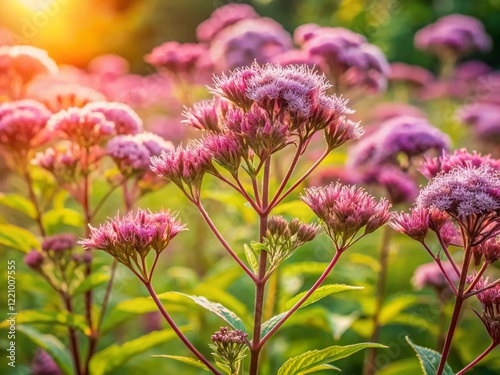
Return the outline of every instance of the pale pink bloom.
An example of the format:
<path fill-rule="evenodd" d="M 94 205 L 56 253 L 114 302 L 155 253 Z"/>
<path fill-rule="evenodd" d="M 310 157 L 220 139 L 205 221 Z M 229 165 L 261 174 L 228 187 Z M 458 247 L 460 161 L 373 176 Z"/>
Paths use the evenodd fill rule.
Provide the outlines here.
<path fill-rule="evenodd" d="M 114 54 L 104 54 L 96 57 L 91 60 L 88 65 L 88 69 L 90 73 L 105 77 L 105 78 L 110 79 L 127 74 L 129 71 L 129 65 L 128 61 L 124 58 L 118 55 Z"/>
<path fill-rule="evenodd" d="M 468 125 L 471 125 L 478 138 L 486 142 L 497 144 L 500 139 L 500 105 L 492 103 L 483 103 L 479 102 L 462 107 L 458 114 L 460 119 Z"/>
<path fill-rule="evenodd" d="M 136 134 L 143 130 L 143 123 L 141 119 L 133 109 L 126 104 L 115 102 L 93 102 L 86 105 L 84 109 L 97 113 L 102 113 L 105 117 L 107 121 L 111 121 L 114 125 L 115 132 L 119 135 Z"/>
<path fill-rule="evenodd" d="M 72 148 L 70 143 L 63 143 L 58 144 L 56 147 L 50 147 L 41 152 L 38 153 L 32 161 L 33 164 L 42 167 L 50 172 L 60 181 L 73 181 L 75 177 L 80 161 L 79 154 Z"/>
<path fill-rule="evenodd" d="M 34 149 L 46 143 L 50 137 L 50 130 L 48 130 L 46 125 L 51 113 L 43 104 L 33 100 L 26 99 L 24 100 L 0 103 L 0 145 L 17 152 L 24 152 L 28 150 Z"/>
<path fill-rule="evenodd" d="M 428 70 L 419 66 L 406 64 L 399 62 L 395 62 L 390 64 L 390 73 L 388 79 L 391 81 L 399 81 L 413 85 L 418 86 L 422 86 L 428 83 L 434 79 L 433 74 Z"/>
<path fill-rule="evenodd" d="M 500 236 L 496 235 L 498 236 L 493 236 L 487 239 L 480 244 L 472 248 L 472 252 L 474 257 L 475 264 L 476 266 L 480 265 L 483 259 L 490 264 L 495 262 L 500 259 Z"/>
<path fill-rule="evenodd" d="M 112 121 L 108 121 L 103 113 L 96 112 L 86 107 L 82 108 L 77 108 L 73 107 L 52 115 L 47 124 L 47 129 L 58 134 L 63 138 L 67 139 L 83 147 L 91 147 L 102 143 L 111 136 L 115 134 L 115 126 Z"/>
<path fill-rule="evenodd" d="M 58 253 L 73 249 L 76 245 L 76 237 L 72 234 L 67 233 L 63 234 L 59 234 L 47 237 L 43 241 L 41 245 L 43 251 L 52 251 Z"/>
<path fill-rule="evenodd" d="M 434 288 L 438 291 L 449 288 L 449 285 L 441 269 L 436 262 L 424 264 L 416 269 L 412 278 L 412 283 L 416 290 L 420 290 L 426 287 L 430 287 Z M 452 264 L 448 261 L 443 261 L 441 264 L 447 275 L 452 282 L 457 282 L 459 278 Z"/>
<path fill-rule="evenodd" d="M 414 106 L 402 103 L 392 102 L 385 103 L 379 104 L 372 109 L 371 118 L 375 124 L 379 124 L 384 122 L 390 119 L 401 116 L 408 116 L 422 118 L 426 117 L 425 113 L 419 108 Z"/>
<path fill-rule="evenodd" d="M 471 61 L 466 61 L 458 65 L 455 69 L 453 73 L 453 80 L 463 81 L 467 82 L 474 83 L 479 77 L 484 76 L 492 72 L 492 68 L 484 62 L 476 60 L 469 60 Z"/>

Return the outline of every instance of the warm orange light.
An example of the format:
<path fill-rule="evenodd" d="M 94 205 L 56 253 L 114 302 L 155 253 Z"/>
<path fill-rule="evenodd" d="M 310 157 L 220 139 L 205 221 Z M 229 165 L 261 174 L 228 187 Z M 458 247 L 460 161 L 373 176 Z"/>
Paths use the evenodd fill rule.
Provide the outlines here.
<path fill-rule="evenodd" d="M 18 2 L 28 10 L 35 12 L 38 11 L 43 11 L 49 9 L 52 5 L 58 1 L 59 0 L 18 0 Z"/>

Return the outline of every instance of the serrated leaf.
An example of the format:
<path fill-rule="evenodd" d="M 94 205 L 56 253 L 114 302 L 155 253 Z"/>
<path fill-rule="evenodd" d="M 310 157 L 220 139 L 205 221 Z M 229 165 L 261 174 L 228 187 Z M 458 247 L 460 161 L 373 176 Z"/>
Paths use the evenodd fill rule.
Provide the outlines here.
<path fill-rule="evenodd" d="M 60 325 L 72 327 L 78 329 L 87 335 L 90 333 L 85 317 L 81 315 L 64 311 L 59 312 L 38 310 L 20 310 L 16 316 L 16 324 L 37 324 Z M 10 325 L 7 319 L 0 323 L 0 328 L 5 328 Z"/>
<path fill-rule="evenodd" d="M 326 297 L 332 294 L 350 290 L 356 290 L 363 289 L 363 287 L 346 285 L 344 284 L 328 284 L 320 287 L 315 291 L 309 297 L 302 305 L 301 307 L 305 307 Z M 308 292 L 302 292 L 289 300 L 286 304 L 286 309 L 290 309 Z"/>
<path fill-rule="evenodd" d="M 0 246 L 5 246 L 5 247 L 20 251 L 24 253 L 28 253 L 32 248 L 40 249 L 40 243 L 31 232 L 22 228 L 9 224 L 0 224 Z"/>
<path fill-rule="evenodd" d="M 205 370 L 206 371 L 211 372 L 206 366 L 205 364 L 198 360 L 193 358 L 180 356 L 166 355 L 152 355 L 152 357 L 159 357 L 171 359 L 185 363 Z"/>
<path fill-rule="evenodd" d="M 93 375 L 103 375 L 119 368 L 135 356 L 139 355 L 156 346 L 169 341 L 177 337 L 176 333 L 171 329 L 165 329 L 167 330 L 155 331 L 148 334 L 121 344 L 115 344 L 110 346 L 95 354 L 90 363 L 90 373 Z M 186 331 L 189 327 L 180 327 L 181 331 Z"/>
<path fill-rule="evenodd" d="M 419 346 L 415 344 L 407 337 L 406 338 L 407 341 L 417 354 L 424 375 L 436 375 L 437 371 L 441 358 L 441 354 L 431 349 Z M 443 375 L 454 375 L 454 374 L 451 368 L 448 364 L 445 364 Z"/>
<path fill-rule="evenodd" d="M 54 209 L 49 211 L 44 215 L 43 220 L 44 224 L 47 228 L 49 232 L 55 232 L 60 225 L 66 225 L 79 228 L 84 226 L 84 221 L 81 213 L 75 210 L 67 208 L 60 208 L 58 209 Z"/>
<path fill-rule="evenodd" d="M 309 351 L 286 361 L 278 371 L 278 375 L 301 375 L 311 369 L 349 356 L 357 352 L 366 348 L 387 348 L 386 346 L 374 343 L 361 343 L 357 344 L 344 346 L 331 346 L 325 349 Z"/>
<path fill-rule="evenodd" d="M 59 339 L 52 335 L 42 333 L 31 327 L 19 324 L 16 328 L 17 331 L 22 333 L 28 337 L 35 345 L 44 350 L 51 356 L 58 366 L 61 371 L 66 375 L 73 375 L 74 371 L 72 361 L 70 355 L 65 346 Z"/>
<path fill-rule="evenodd" d="M 197 304 L 202 307 L 212 312 L 218 316 L 231 326 L 233 329 L 237 329 L 247 333 L 246 328 L 242 320 L 232 311 L 227 308 L 221 304 L 210 301 L 206 298 L 201 296 L 194 296 L 186 294 L 179 292 L 172 292 L 190 299 Z"/>
<path fill-rule="evenodd" d="M 92 273 L 82 281 L 82 283 L 77 286 L 74 290 L 72 294 L 74 296 L 82 294 L 103 284 L 107 282 L 110 278 L 110 271 L 109 267 L 102 267 Z"/>
<path fill-rule="evenodd" d="M 246 244 L 244 244 L 244 250 L 247 261 L 250 266 L 252 270 L 255 274 L 258 272 L 259 267 L 257 259 L 255 254 L 251 248 Z"/>
<path fill-rule="evenodd" d="M 6 206 L 22 213 L 33 219 L 37 218 L 36 217 L 36 210 L 32 202 L 24 197 L 17 194 L 6 194 L 0 193 L 0 205 Z"/>

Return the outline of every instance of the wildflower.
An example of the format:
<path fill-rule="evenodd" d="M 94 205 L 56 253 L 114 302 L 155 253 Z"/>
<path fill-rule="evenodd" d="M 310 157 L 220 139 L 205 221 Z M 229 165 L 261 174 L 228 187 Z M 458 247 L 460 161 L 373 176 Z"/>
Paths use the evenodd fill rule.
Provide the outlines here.
<path fill-rule="evenodd" d="M 247 334 L 240 330 L 230 330 L 226 327 L 221 327 L 219 331 L 215 332 L 211 337 L 213 343 L 209 346 L 215 352 L 212 353 L 218 364 L 228 369 L 230 374 L 235 374 L 239 373 L 240 364 L 242 359 L 246 356 L 246 352 L 248 348 L 248 334 Z"/>
<path fill-rule="evenodd" d="M 47 128 L 51 131 L 56 132 L 65 138 L 85 148 L 88 148 L 102 143 L 110 136 L 115 134 L 115 127 L 113 122 L 107 120 L 104 114 L 93 111 L 86 107 L 84 108 L 71 108 L 61 111 L 56 114 L 52 115 L 47 124 Z"/>
<path fill-rule="evenodd" d="M 253 100 L 247 96 L 247 88 L 249 79 L 258 73 L 258 66 L 255 64 L 250 67 L 246 67 L 235 69 L 228 77 L 224 74 L 214 78 L 214 87 L 210 89 L 213 94 L 219 95 L 227 99 L 235 104 L 242 109 L 247 110 L 252 106 Z"/>
<path fill-rule="evenodd" d="M 0 75 L 7 77 L 18 77 L 23 85 L 32 80 L 35 76 L 43 74 L 55 74 L 58 70 L 57 64 L 49 57 L 46 51 L 38 48 L 26 45 L 19 45 L 15 46 L 0 46 Z M 17 94 L 14 99 L 18 98 Z"/>
<path fill-rule="evenodd" d="M 325 138 L 327 142 L 329 148 L 333 150 L 348 141 L 358 139 L 365 133 L 359 122 L 355 122 L 351 120 L 345 118 L 345 116 L 341 116 L 338 120 L 329 124 L 325 129 Z"/>
<path fill-rule="evenodd" d="M 31 364 L 31 375 L 62 375 L 63 373 L 59 368 L 55 361 L 53 359 L 46 351 L 41 349 L 37 349 L 37 350 Z"/>
<path fill-rule="evenodd" d="M 258 18 L 259 16 L 251 6 L 246 4 L 228 4 L 218 8 L 212 13 L 208 19 L 199 24 L 196 30 L 197 39 L 201 42 L 211 42 L 218 33 L 227 27 L 245 19 Z"/>
<path fill-rule="evenodd" d="M 146 61 L 162 71 L 168 72 L 177 77 L 187 77 L 195 73 L 199 69 L 211 64 L 207 46 L 203 44 L 189 43 L 179 43 L 175 41 L 171 41 L 154 48 L 152 52 L 145 57 Z"/>
<path fill-rule="evenodd" d="M 482 23 L 475 18 L 459 14 L 454 14 L 439 18 L 436 22 L 425 27 L 416 33 L 415 38 L 415 46 L 419 49 L 438 55 L 438 56 L 444 53 L 451 52 L 457 56 L 461 56 L 478 51 L 485 51 L 491 49 L 491 39 L 485 31 Z"/>
<path fill-rule="evenodd" d="M 389 209 L 390 205 L 386 199 L 381 199 L 378 203 L 362 189 L 354 186 L 345 186 L 339 183 L 333 184 L 333 183 L 324 187 L 312 187 L 307 189 L 301 199 L 309 206 L 322 222 L 327 233 L 334 243 L 338 251 L 343 251 L 355 241 L 377 229 L 388 221 L 390 217 Z M 364 227 L 364 233 L 355 240 L 355 236 Z"/>
<path fill-rule="evenodd" d="M 500 161 L 491 157 L 490 155 L 483 155 L 474 150 L 471 154 L 464 148 L 457 150 L 452 154 L 447 154 L 443 152 L 441 156 L 432 158 L 426 156 L 418 169 L 426 178 L 430 179 L 436 176 L 440 172 L 448 172 L 454 168 L 459 166 L 464 168 L 467 167 L 471 167 L 476 168 L 485 165 L 490 167 L 496 170 L 500 170 Z"/>
<path fill-rule="evenodd" d="M 42 253 L 34 249 L 33 249 L 28 253 L 26 254 L 23 260 L 26 265 L 30 268 L 34 270 L 39 270 L 42 265 L 44 261 L 44 258 Z"/>
<path fill-rule="evenodd" d="M 261 250 L 266 250 L 269 263 L 268 275 L 282 262 L 291 256 L 296 249 L 304 244 L 313 240 L 319 234 L 319 227 L 315 224 L 306 224 L 295 218 L 289 222 L 281 216 L 271 216 L 268 220 L 268 227 L 262 243 L 252 243 L 252 248 L 256 253 Z"/>
<path fill-rule="evenodd" d="M 409 237 L 422 243 L 425 241 L 425 238 L 429 229 L 429 213 L 427 209 L 420 208 L 416 208 L 407 213 L 395 213 L 389 222 L 390 226 L 397 231 L 407 235 Z"/>
<path fill-rule="evenodd" d="M 438 233 L 441 240 L 445 246 L 450 246 L 448 245 L 453 244 L 457 246 L 461 246 L 461 237 L 458 229 L 452 222 L 448 220 L 442 226 L 439 230 Z M 431 213 L 430 217 L 431 219 L 432 215 Z M 430 219 L 430 223 L 433 221 Z"/>
<path fill-rule="evenodd" d="M 280 24 L 272 19 L 259 17 L 242 20 L 221 30 L 212 41 L 210 45 L 210 55 L 217 71 L 232 70 L 241 67 L 250 65 L 255 61 L 260 64 L 265 64 L 271 62 L 276 55 L 291 49 L 293 45 L 291 36 Z"/>
<path fill-rule="evenodd" d="M 500 257 L 500 236 L 496 235 L 498 236 L 493 236 L 487 239 L 480 244 L 472 248 L 472 253 L 474 258 L 474 262 L 476 266 L 481 264 L 482 258 L 489 264 L 496 262 Z"/>
<path fill-rule="evenodd" d="M 497 144 L 500 139 L 500 122 L 499 118 L 500 114 L 500 105 L 492 103 L 476 103 L 464 106 L 459 112 L 458 115 L 461 120 L 468 125 L 471 125 L 478 138 L 489 143 Z"/>
<path fill-rule="evenodd" d="M 492 68 L 484 62 L 477 60 L 470 60 L 462 63 L 458 65 L 455 69 L 453 73 L 453 80 L 464 82 L 472 83 L 476 82 L 478 78 L 485 76 L 492 72 Z"/>
<path fill-rule="evenodd" d="M 409 159 L 434 149 L 440 151 L 448 148 L 450 144 L 450 140 L 448 136 L 432 126 L 425 119 L 407 116 L 399 116 L 391 119 L 381 124 L 378 129 L 366 137 L 355 146 L 350 153 L 350 161 L 351 165 L 358 166 L 367 163 L 380 163 L 384 162 L 391 163 L 397 163 L 399 154 L 404 154 Z"/>
<path fill-rule="evenodd" d="M 500 343 L 500 285 L 498 284 L 490 286 L 488 279 L 481 278 L 479 282 L 475 285 L 474 290 L 477 291 L 486 288 L 485 290 L 476 294 L 482 306 L 482 315 L 476 313 L 483 323 L 489 335 L 496 344 Z"/>
<path fill-rule="evenodd" d="M 173 145 L 162 138 L 154 134 L 145 132 L 134 135 L 120 135 L 113 138 L 109 141 L 106 147 L 107 154 L 113 159 L 121 173 L 126 176 L 138 173 L 142 174 L 149 170 L 150 160 L 151 156 L 159 155 L 163 151 L 168 152 L 174 149 Z"/>
<path fill-rule="evenodd" d="M 401 116 L 408 116 L 422 118 L 426 117 L 424 112 L 420 109 L 411 105 L 401 103 L 392 102 L 386 103 L 378 104 L 373 110 L 371 117 L 375 124 L 380 124 L 390 119 Z"/>
<path fill-rule="evenodd" d="M 61 143 L 54 147 L 50 147 L 41 152 L 37 153 L 35 157 L 32 161 L 32 164 L 40 166 L 53 174 L 59 182 L 63 183 L 66 182 L 74 182 L 79 170 L 80 164 L 80 158 L 78 152 L 75 151 L 71 144 L 65 143 Z"/>
<path fill-rule="evenodd" d="M 199 194 L 203 178 L 205 173 L 212 171 L 212 156 L 208 150 L 204 148 L 201 143 L 191 142 L 185 147 L 177 147 L 174 151 L 168 152 L 162 151 L 159 156 L 153 156 L 151 159 L 151 168 L 154 173 L 161 177 L 169 180 L 176 184 L 186 193 L 184 183 L 189 191 L 189 196 L 194 199 L 199 198 Z"/>
<path fill-rule="evenodd" d="M 176 215 L 166 211 L 155 213 L 139 209 L 135 214 L 132 212 L 123 217 L 116 216 L 115 218 L 97 227 L 89 226 L 90 230 L 90 234 L 88 238 L 82 239 L 78 243 L 83 246 L 85 250 L 96 249 L 103 250 L 111 255 L 118 261 L 125 265 L 133 271 L 137 269 L 140 275 L 146 280 L 150 280 L 152 274 L 145 267 L 147 255 L 153 250 L 157 256 L 166 249 L 172 239 L 180 232 L 185 230 L 185 226 L 176 219 Z"/>
<path fill-rule="evenodd" d="M 212 156 L 213 160 L 226 169 L 235 176 L 237 173 L 242 157 L 248 157 L 248 151 L 241 139 L 230 133 L 228 134 L 218 134 L 203 138 L 200 142 L 200 147 L 208 150 Z"/>
<path fill-rule="evenodd" d="M 76 239 L 74 235 L 68 233 L 66 234 L 60 234 L 48 237 L 45 238 L 41 246 L 43 251 L 52 251 L 55 253 L 61 253 L 67 250 L 70 250 L 74 248 L 76 244 Z"/>
<path fill-rule="evenodd" d="M 88 71 L 91 73 L 108 79 L 113 78 L 127 74 L 129 71 L 129 65 L 128 61 L 124 58 L 118 55 L 114 54 L 104 54 L 96 57 L 91 60 L 88 65 Z"/>
<path fill-rule="evenodd" d="M 93 102 L 86 105 L 85 109 L 89 110 L 96 113 L 102 113 L 105 117 L 107 121 L 111 121 L 114 125 L 116 134 L 120 135 L 135 134 L 140 133 L 143 129 L 143 123 L 141 119 L 134 110 L 125 104 L 116 102 Z"/>
<path fill-rule="evenodd" d="M 33 100 L 26 99 L 18 101 L 8 102 L 0 104 L 0 145 L 12 151 L 19 152 L 25 152 L 35 149 L 44 144 L 49 140 L 50 136 L 46 128 L 46 124 L 51 114 L 49 110 L 42 104 Z"/>
<path fill-rule="evenodd" d="M 448 172 L 441 172 L 433 179 L 429 183 L 421 192 L 416 201 L 417 207 L 432 208 L 446 212 L 454 217 L 463 218 L 475 215 L 487 215 L 491 213 L 496 213 L 500 208 L 500 172 L 485 165 L 477 168 L 457 166 Z"/>
<path fill-rule="evenodd" d="M 441 262 L 442 270 L 438 264 L 434 262 L 421 265 L 415 271 L 412 278 L 412 284 L 416 290 L 420 290 L 426 287 L 431 287 L 441 294 L 445 290 L 451 290 L 447 280 L 443 272 L 443 270 L 452 282 L 457 282 L 459 278 L 452 264 L 448 261 Z"/>
<path fill-rule="evenodd" d="M 193 108 L 185 110 L 183 114 L 186 119 L 182 121 L 192 127 L 199 130 L 204 130 L 216 133 L 220 133 L 222 131 L 220 123 L 220 119 L 227 110 L 226 101 L 222 99 L 220 100 L 213 99 L 211 100 L 205 100 L 194 104 Z"/>
<path fill-rule="evenodd" d="M 389 165 L 382 165 L 380 166 L 375 166 L 364 171 L 363 182 L 370 184 L 374 184 L 382 186 L 387 193 L 389 200 L 392 204 L 397 204 L 405 202 L 413 202 L 418 195 L 419 191 L 418 187 L 409 174 L 396 167 Z"/>

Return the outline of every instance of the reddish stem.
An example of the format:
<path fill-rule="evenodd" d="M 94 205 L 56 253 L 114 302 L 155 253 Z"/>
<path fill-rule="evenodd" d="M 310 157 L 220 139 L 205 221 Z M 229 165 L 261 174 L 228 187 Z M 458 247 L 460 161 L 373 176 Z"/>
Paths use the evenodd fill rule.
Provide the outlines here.
<path fill-rule="evenodd" d="M 458 375 L 462 375 L 466 373 L 467 371 L 471 369 L 485 357 L 500 343 L 493 341 L 486 350 L 482 353 L 468 365 L 464 368 L 455 374 Z"/>
<path fill-rule="evenodd" d="M 177 335 L 193 354 L 211 370 L 213 374 L 217 375 L 221 375 L 219 371 L 196 349 L 186 336 L 182 333 L 163 306 L 161 302 L 158 298 L 150 282 L 145 282 L 144 284 L 148 290 L 151 296 L 155 302 L 158 308 L 171 327 Z"/>
<path fill-rule="evenodd" d="M 80 356 L 79 351 L 79 346 L 76 334 L 76 330 L 72 327 L 68 327 L 68 331 L 70 344 L 70 351 L 73 359 L 75 370 L 77 375 L 81 375 L 82 373 Z M 66 309 L 69 313 L 73 312 L 71 297 L 63 293 L 60 294 L 62 298 Z"/>

